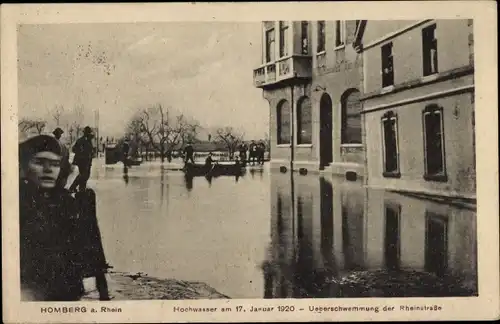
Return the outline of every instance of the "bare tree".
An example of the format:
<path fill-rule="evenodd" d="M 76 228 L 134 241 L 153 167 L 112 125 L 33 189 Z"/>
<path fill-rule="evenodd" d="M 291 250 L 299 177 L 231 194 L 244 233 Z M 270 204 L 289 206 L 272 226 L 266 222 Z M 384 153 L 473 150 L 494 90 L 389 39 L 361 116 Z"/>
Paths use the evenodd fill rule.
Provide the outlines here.
<path fill-rule="evenodd" d="M 34 119 L 22 118 L 18 123 L 18 128 L 20 132 L 27 134 L 32 130 L 36 130 L 37 134 L 41 134 L 45 128 L 47 124 L 47 122 L 43 120 L 38 119 Z"/>
<path fill-rule="evenodd" d="M 216 132 L 216 140 L 223 143 L 227 147 L 230 159 L 234 159 L 234 153 L 241 142 L 242 144 L 244 134 L 236 130 L 232 127 L 224 127 L 222 128 L 218 128 Z"/>
<path fill-rule="evenodd" d="M 140 153 L 142 157 L 142 149 L 144 148 L 146 152 L 146 160 L 148 156 L 148 141 L 144 136 L 142 124 L 142 114 L 135 114 L 130 120 L 128 124 L 125 132 L 125 136 L 134 143 L 136 149 L 136 153 Z"/>
<path fill-rule="evenodd" d="M 138 135 L 140 131 L 142 141 L 146 147 L 148 146 L 159 152 L 161 157 L 162 162 L 164 163 L 165 153 L 172 150 L 180 144 L 183 144 L 189 141 L 195 141 L 199 128 L 199 124 L 194 120 L 182 114 L 176 116 L 168 117 L 168 111 L 161 104 L 157 104 L 141 111 L 138 115 L 134 116 L 129 125 L 128 131 Z"/>
<path fill-rule="evenodd" d="M 61 105 L 55 105 L 51 112 L 50 112 L 53 119 L 57 127 L 59 127 L 61 123 L 61 118 L 63 117 L 64 113 L 64 107 Z"/>
<path fill-rule="evenodd" d="M 71 143 L 79 137 L 83 129 L 84 110 L 84 106 L 81 104 L 77 104 L 73 109 L 73 110 L 69 116 L 68 115 L 69 122 L 67 125 L 67 127 Z"/>

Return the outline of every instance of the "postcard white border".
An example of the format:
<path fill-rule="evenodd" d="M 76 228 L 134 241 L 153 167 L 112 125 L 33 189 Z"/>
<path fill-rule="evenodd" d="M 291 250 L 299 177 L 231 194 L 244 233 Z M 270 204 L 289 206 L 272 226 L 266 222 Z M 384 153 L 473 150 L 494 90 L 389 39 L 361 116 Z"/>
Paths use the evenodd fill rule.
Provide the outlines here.
<path fill-rule="evenodd" d="M 342 321 L 443 320 L 494 319 L 499 317 L 499 259 L 498 164 L 497 49 L 496 38 L 497 24 L 495 3 L 488 1 L 447 1 L 433 2 L 421 1 L 401 2 L 390 1 L 386 2 L 304 3 L 268 3 L 122 4 L 1 5 L 1 76 L 2 176 L 3 312 L 5 322 L 45 323 L 56 322 L 229 322 L 249 321 L 262 322 L 287 321 Z M 108 301 L 105 305 L 122 307 L 123 313 L 93 313 L 41 314 L 41 307 L 63 307 L 72 303 L 19 303 L 18 239 L 17 172 L 17 69 L 16 23 L 76 23 L 162 21 L 252 21 L 275 20 L 394 19 L 425 19 L 429 18 L 455 19 L 474 19 L 476 107 L 477 186 L 478 206 L 477 210 L 479 289 L 479 297 L 455 298 L 389 298 L 325 299 L 306 300 L 290 299 L 207 300 L 197 301 Z M 225 313 L 184 313 L 172 312 L 175 306 L 212 307 L 233 307 L 237 305 L 293 305 L 297 308 L 306 308 L 310 305 L 369 306 L 400 305 L 439 305 L 444 310 L 436 312 L 417 311 L 409 312 L 330 312 L 318 314 L 307 311 L 262 313 L 237 312 Z M 90 308 L 103 305 L 97 302 L 77 303 Z"/>

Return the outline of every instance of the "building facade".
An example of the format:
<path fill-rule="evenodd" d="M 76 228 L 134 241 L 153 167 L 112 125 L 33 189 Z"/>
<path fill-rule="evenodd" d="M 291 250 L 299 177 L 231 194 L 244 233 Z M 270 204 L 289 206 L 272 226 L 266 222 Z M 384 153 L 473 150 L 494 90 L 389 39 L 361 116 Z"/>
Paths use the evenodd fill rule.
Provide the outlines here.
<path fill-rule="evenodd" d="M 363 80 L 362 113 L 365 123 L 367 156 L 365 182 L 371 186 L 431 194 L 462 197 L 476 199 L 476 189 L 474 115 L 474 61 L 472 20 L 450 20 L 386 21 L 360 21 L 353 46 L 363 57 Z"/>
<path fill-rule="evenodd" d="M 270 112 L 270 124 L 271 168 L 283 167 L 297 169 L 304 168 L 310 171 L 320 171 L 342 174 L 348 171 L 354 171 L 361 177 L 364 172 L 364 135 L 360 101 L 363 66 L 362 55 L 356 53 L 352 45 L 359 21 L 268 21 L 262 23 L 262 65 L 254 70 L 254 86 L 263 89 L 263 96 L 269 102 Z"/>

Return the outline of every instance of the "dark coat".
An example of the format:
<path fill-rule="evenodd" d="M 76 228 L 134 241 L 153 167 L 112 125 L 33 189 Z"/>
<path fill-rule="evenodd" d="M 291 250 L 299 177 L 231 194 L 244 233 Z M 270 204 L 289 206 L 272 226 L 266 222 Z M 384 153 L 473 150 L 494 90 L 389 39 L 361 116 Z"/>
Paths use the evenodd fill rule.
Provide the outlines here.
<path fill-rule="evenodd" d="M 81 295 L 83 288 L 81 270 L 78 213 L 74 198 L 62 189 L 56 189 L 50 192 L 43 194 L 28 183 L 20 182 L 20 250 L 21 284 L 29 289 L 36 295 L 35 299 L 48 300 L 77 300 Z"/>
<path fill-rule="evenodd" d="M 106 264 L 95 217 L 95 207 L 86 203 L 82 206 L 81 199 L 75 199 L 64 189 L 56 189 L 43 194 L 27 182 L 21 181 L 20 186 L 20 252 L 21 284 L 35 294 L 35 300 L 79 300 L 83 293 L 83 278 L 92 275 L 106 267 Z M 94 213 L 90 214 L 88 209 L 94 209 Z"/>
<path fill-rule="evenodd" d="M 73 164 L 80 166 L 81 165 L 86 166 L 91 165 L 93 156 L 93 146 L 91 140 L 90 140 L 84 136 L 79 138 L 74 145 L 72 150 L 75 155 L 73 160 Z"/>

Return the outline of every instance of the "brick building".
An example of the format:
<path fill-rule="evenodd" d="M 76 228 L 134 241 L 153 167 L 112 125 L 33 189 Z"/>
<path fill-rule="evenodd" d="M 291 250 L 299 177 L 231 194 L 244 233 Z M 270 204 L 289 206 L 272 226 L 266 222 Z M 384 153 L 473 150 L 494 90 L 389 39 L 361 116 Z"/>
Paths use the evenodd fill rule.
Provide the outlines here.
<path fill-rule="evenodd" d="M 476 198 L 474 114 L 474 76 L 472 20 L 425 20 L 407 21 L 387 20 L 383 21 L 360 21 L 354 44 L 357 52 L 363 55 L 364 75 L 362 102 L 366 133 L 367 160 L 365 182 L 371 186 L 449 196 Z"/>
<path fill-rule="evenodd" d="M 305 168 L 311 171 L 323 171 L 343 174 L 348 171 L 353 171 L 360 175 L 364 173 L 363 125 L 360 101 L 361 92 L 359 87 L 362 82 L 362 64 L 361 55 L 356 52 L 351 44 L 354 40 L 358 21 L 268 21 L 262 23 L 262 65 L 254 70 L 254 83 L 256 87 L 263 89 L 263 96 L 270 104 L 270 126 L 271 168 L 278 168 L 283 165 L 289 168 L 293 165 L 293 169 Z"/>

